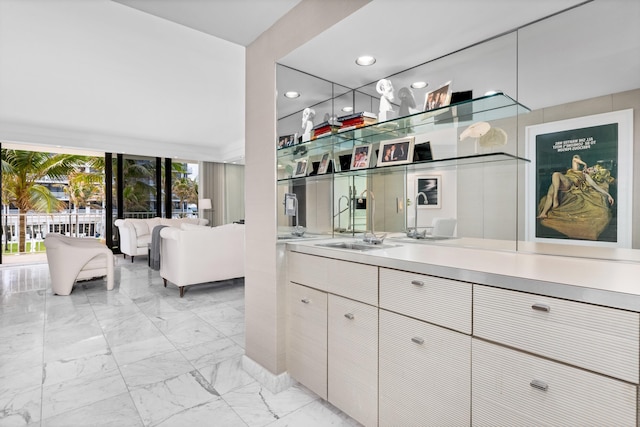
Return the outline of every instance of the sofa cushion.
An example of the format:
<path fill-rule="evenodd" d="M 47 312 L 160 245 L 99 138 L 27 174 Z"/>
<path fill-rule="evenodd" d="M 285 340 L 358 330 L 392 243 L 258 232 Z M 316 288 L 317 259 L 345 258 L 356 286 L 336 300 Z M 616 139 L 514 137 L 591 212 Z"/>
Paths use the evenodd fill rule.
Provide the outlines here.
<path fill-rule="evenodd" d="M 138 248 L 147 248 L 150 243 L 151 243 L 152 239 L 152 235 L 151 234 L 147 234 L 142 236 L 138 236 L 136 243 Z"/>
<path fill-rule="evenodd" d="M 149 226 L 145 220 L 132 220 L 131 223 L 133 226 L 135 230 L 136 236 L 140 237 L 146 235 L 150 233 Z"/>

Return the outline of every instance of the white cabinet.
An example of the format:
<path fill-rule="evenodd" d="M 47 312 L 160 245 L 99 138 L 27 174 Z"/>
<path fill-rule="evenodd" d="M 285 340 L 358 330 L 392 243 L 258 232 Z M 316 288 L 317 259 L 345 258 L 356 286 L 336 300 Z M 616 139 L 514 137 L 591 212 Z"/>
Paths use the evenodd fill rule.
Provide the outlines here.
<path fill-rule="evenodd" d="M 637 397 L 636 386 L 604 376 L 474 338 L 472 347 L 473 359 L 472 395 L 473 399 L 473 426 L 618 426 L 636 426 L 636 405 Z"/>
<path fill-rule="evenodd" d="M 474 285 L 474 335 L 573 365 L 634 383 L 638 383 L 640 332 L 640 314 L 632 312 L 491 287 Z"/>
<path fill-rule="evenodd" d="M 287 365 L 290 375 L 322 398 L 327 399 L 327 294 L 321 291 L 292 283 L 288 284 L 288 307 L 287 324 L 288 328 L 287 351 Z"/>
<path fill-rule="evenodd" d="M 637 426 L 639 318 L 638 313 L 474 284 L 473 324 L 474 328 L 472 372 L 472 424 L 480 426 L 511 426 L 526 425 Z"/>
<path fill-rule="evenodd" d="M 471 333 L 472 284 L 438 277 L 380 268 L 380 307 L 392 311 L 469 334 Z"/>
<path fill-rule="evenodd" d="M 380 310 L 379 401 L 379 426 L 468 426 L 471 418 L 471 337 L 466 335 L 384 310 Z"/>
<path fill-rule="evenodd" d="M 359 422 L 366 426 L 377 426 L 378 385 L 377 381 L 378 369 L 378 308 L 342 297 L 330 294 L 328 304 L 328 399 L 332 404 L 341 409 Z"/>

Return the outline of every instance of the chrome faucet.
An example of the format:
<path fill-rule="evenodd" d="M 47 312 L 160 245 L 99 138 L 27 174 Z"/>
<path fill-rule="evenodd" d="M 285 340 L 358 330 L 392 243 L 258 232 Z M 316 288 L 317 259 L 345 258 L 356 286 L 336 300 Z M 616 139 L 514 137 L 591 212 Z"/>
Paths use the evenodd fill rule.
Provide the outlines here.
<path fill-rule="evenodd" d="M 340 223 L 341 225 L 341 214 L 347 210 L 351 211 L 350 210 L 350 200 L 347 196 L 343 195 L 338 199 L 338 210 L 337 214 L 333 215 L 338 217 L 338 223 L 337 232 L 342 232 L 346 230 L 342 228 L 341 229 Z M 342 199 L 346 199 L 346 203 L 347 203 L 346 207 L 343 211 L 341 208 L 341 201 Z M 348 220 L 348 226 L 347 230 L 351 228 L 351 212 L 349 212 Z"/>
<path fill-rule="evenodd" d="M 418 230 L 418 207 L 420 196 L 423 196 L 424 200 L 428 203 L 428 198 L 424 192 L 419 192 L 416 197 L 415 202 L 415 214 L 414 218 L 415 224 L 413 231 L 409 228 L 407 232 L 407 237 L 414 238 L 418 239 L 426 237 L 426 228 L 421 234 Z"/>
<path fill-rule="evenodd" d="M 371 202 L 369 207 L 371 208 L 371 236 L 367 235 L 366 229 L 363 238 L 364 243 L 376 244 L 381 244 L 386 236 L 386 233 L 381 236 L 376 236 L 374 229 L 375 213 L 375 197 L 372 191 L 365 189 L 360 195 L 358 202 L 362 203 L 363 199 L 362 198 L 363 195 L 368 192 L 370 197 Z"/>

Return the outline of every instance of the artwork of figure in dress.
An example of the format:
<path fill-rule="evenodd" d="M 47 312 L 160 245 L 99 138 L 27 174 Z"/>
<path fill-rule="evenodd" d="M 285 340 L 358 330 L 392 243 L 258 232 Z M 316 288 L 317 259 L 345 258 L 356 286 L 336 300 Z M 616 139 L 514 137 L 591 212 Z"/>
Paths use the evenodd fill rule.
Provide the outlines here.
<path fill-rule="evenodd" d="M 612 219 L 611 207 L 614 203 L 614 199 L 609 192 L 609 185 L 616 181 L 611 175 L 609 170 L 599 164 L 589 167 L 578 154 L 572 157 L 572 166 L 564 173 L 555 171 L 552 175 L 552 181 L 545 196 L 540 201 L 538 205 L 538 218 L 543 226 L 553 229 L 571 238 L 589 240 L 596 240 Z"/>

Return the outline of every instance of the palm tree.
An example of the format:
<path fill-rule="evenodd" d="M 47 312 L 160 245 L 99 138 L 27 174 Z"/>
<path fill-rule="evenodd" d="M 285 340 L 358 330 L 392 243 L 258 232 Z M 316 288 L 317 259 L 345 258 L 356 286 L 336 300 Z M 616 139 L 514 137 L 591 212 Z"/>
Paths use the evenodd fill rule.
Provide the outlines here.
<path fill-rule="evenodd" d="M 45 186 L 39 183 L 46 177 L 56 180 L 63 180 L 75 169 L 77 164 L 85 160 L 84 156 L 6 149 L 2 149 L 3 203 L 8 205 L 12 204 L 19 209 L 19 252 L 25 252 L 26 244 L 26 213 L 30 211 L 44 212 L 49 213 L 63 209 L 65 204 L 56 198 L 52 192 Z"/>
<path fill-rule="evenodd" d="M 189 178 L 184 177 L 176 180 L 172 183 L 172 194 L 179 198 L 180 202 L 180 207 L 182 208 L 185 201 L 188 203 L 196 203 L 198 199 L 197 187 L 197 183 Z"/>
<path fill-rule="evenodd" d="M 90 172 L 79 170 L 74 170 L 68 176 L 68 183 L 64 188 L 64 192 L 68 195 L 70 204 L 74 206 L 75 210 L 75 223 L 76 237 L 78 232 L 78 227 L 79 217 L 78 208 L 85 207 L 92 201 L 96 200 L 104 193 L 103 189 L 104 185 L 104 176 L 103 172 Z"/>

